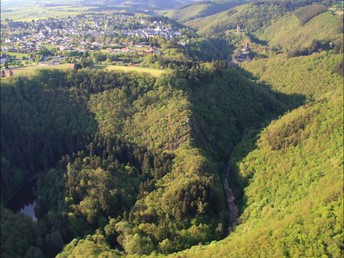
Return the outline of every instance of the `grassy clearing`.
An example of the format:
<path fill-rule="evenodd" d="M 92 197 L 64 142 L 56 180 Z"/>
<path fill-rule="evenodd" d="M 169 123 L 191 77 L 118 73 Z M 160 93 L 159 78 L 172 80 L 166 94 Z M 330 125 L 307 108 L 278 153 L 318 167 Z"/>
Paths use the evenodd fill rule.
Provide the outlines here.
<path fill-rule="evenodd" d="M 156 77 L 162 76 L 161 75 L 164 71 L 165 70 L 151 68 L 139 67 L 124 66 L 120 66 L 110 65 L 112 66 L 107 66 L 106 65 L 105 70 L 113 71 L 111 70 L 119 70 L 127 72 L 135 71 L 141 73 L 146 72 L 144 73 L 148 73 Z"/>
<path fill-rule="evenodd" d="M 30 76 L 35 74 L 38 70 L 45 69 L 57 69 L 66 70 L 74 68 L 72 64 L 60 64 L 58 65 L 53 65 L 47 66 L 39 65 L 27 66 L 13 69 L 14 75 L 17 76 Z"/>
<path fill-rule="evenodd" d="M 35 65 L 22 67 L 13 69 L 14 75 L 19 76 L 30 76 L 36 73 L 38 70 L 43 69 L 59 69 L 64 70 L 73 69 L 73 64 L 60 64 L 58 65 L 49 65 L 45 66 L 41 65 Z M 148 73 L 156 77 L 159 77 L 164 71 L 165 70 L 151 68 L 135 67 L 109 65 L 111 66 L 103 65 L 98 65 L 93 68 L 99 70 L 113 71 L 117 70 L 126 72 L 130 72 L 135 71 L 141 73 Z"/>
<path fill-rule="evenodd" d="M 29 54 L 24 53 L 12 52 L 6 52 L 7 54 L 11 56 L 15 56 L 15 58 L 19 58 L 20 59 L 24 57 L 29 57 Z"/>

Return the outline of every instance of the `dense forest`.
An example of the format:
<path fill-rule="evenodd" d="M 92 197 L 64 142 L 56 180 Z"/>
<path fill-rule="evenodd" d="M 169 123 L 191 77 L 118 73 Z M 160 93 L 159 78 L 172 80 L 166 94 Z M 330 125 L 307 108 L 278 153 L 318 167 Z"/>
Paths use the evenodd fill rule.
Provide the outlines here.
<path fill-rule="evenodd" d="M 2 149 L 2 203 L 6 204 L 14 192 L 33 177 L 38 176 L 36 191 L 38 197 L 36 211 L 38 222 L 32 229 L 33 238 L 16 238 L 17 231 L 7 232 L 3 239 L 8 239 L 2 246 L 5 255 L 11 256 L 21 251 L 20 255 L 25 255 L 24 249 L 18 250 L 16 244 L 46 254 L 56 254 L 64 244 L 75 238 L 96 234 L 101 235 L 109 246 L 129 253 L 148 254 L 155 250 L 164 253 L 181 250 L 201 242 L 205 243 L 224 237 L 228 223 L 221 182 L 221 164 L 247 129 L 256 128 L 285 110 L 287 106 L 283 103 L 285 96 L 263 89 L 247 79 L 234 69 L 228 69 L 220 61 L 208 64 L 183 68 L 157 79 L 146 75 L 84 70 L 67 72 L 44 70 L 31 79 L 20 77 L 5 81 L 2 87 Z M 7 210 L 3 221 L 7 227 L 17 222 Z M 29 222 L 24 218 L 20 223 Z"/>
<path fill-rule="evenodd" d="M 1 257 L 166 257 L 341 257 L 343 252 L 343 72 L 342 15 L 337 14 L 331 1 L 289 1 L 263 1 L 241 4 L 235 1 L 214 1 L 187 5 L 166 14 L 194 28 L 200 34 L 179 50 L 186 59 L 165 59 L 158 55 L 149 56 L 142 65 L 168 69 L 159 76 L 135 72 L 108 71 L 79 67 L 65 71 L 42 69 L 30 77 L 18 76 L 1 79 Z M 36 201 L 35 220 L 9 209 L 9 204 L 18 191 L 33 181 Z M 251 43 L 253 60 L 235 65 L 227 60 L 245 42 Z M 162 42 L 166 51 L 177 48 L 176 42 Z M 241 34 L 234 32 L 238 22 L 244 28 Z M 199 8 L 187 16 L 193 5 Z"/>

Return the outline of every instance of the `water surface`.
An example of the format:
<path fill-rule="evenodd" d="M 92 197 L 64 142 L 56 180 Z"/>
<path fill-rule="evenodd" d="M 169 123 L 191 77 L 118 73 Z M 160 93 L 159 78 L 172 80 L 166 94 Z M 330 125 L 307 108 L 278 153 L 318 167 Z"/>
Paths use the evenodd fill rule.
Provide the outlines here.
<path fill-rule="evenodd" d="M 7 206 L 7 208 L 15 212 L 18 212 L 31 218 L 33 219 L 31 220 L 37 221 L 37 219 L 34 212 L 34 209 L 36 205 L 36 198 L 34 194 L 33 188 L 35 187 L 36 183 L 37 180 L 32 180 L 31 182 L 27 184 L 18 191 L 10 201 Z"/>

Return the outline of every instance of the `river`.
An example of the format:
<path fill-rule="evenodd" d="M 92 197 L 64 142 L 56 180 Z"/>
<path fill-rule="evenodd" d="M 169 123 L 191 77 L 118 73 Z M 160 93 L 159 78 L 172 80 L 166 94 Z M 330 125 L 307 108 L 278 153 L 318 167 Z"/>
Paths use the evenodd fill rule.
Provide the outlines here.
<path fill-rule="evenodd" d="M 32 180 L 31 182 L 27 184 L 19 190 L 9 202 L 7 206 L 7 208 L 15 212 L 18 212 L 26 216 L 30 217 L 33 221 L 37 221 L 37 219 L 34 212 L 34 209 L 36 205 L 36 197 L 34 194 L 33 188 L 35 187 L 37 180 Z"/>
<path fill-rule="evenodd" d="M 237 206 L 235 203 L 235 199 L 231 188 L 229 188 L 228 178 L 230 177 L 230 169 L 229 160 L 225 165 L 224 169 L 223 170 L 223 182 L 222 180 L 226 200 L 229 211 L 229 225 L 228 230 L 229 232 L 234 230 L 234 227 L 236 222 L 238 218 L 239 211 Z"/>

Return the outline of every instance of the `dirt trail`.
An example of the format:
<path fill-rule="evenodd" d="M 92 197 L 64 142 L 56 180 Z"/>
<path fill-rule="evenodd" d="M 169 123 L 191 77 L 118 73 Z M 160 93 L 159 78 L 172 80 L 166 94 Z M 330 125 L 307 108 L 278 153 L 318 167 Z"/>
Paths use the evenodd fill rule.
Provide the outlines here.
<path fill-rule="evenodd" d="M 228 231 L 232 231 L 237 220 L 238 216 L 238 208 L 234 201 L 235 199 L 232 191 L 229 187 L 228 182 L 228 178 L 230 174 L 230 168 L 229 163 L 227 163 L 223 171 L 223 181 L 222 181 L 226 199 L 229 211 L 229 226 Z"/>

